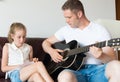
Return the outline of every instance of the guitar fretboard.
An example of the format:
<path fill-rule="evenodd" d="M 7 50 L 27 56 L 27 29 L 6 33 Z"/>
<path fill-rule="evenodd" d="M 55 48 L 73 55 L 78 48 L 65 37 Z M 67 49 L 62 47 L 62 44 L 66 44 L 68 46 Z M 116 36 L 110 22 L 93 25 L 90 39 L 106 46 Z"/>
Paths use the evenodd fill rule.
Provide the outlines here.
<path fill-rule="evenodd" d="M 92 44 L 87 46 L 74 49 L 73 49 L 69 51 L 68 52 L 67 56 L 69 56 L 80 53 L 84 53 L 88 51 L 90 50 L 88 49 L 92 46 L 95 46 L 101 48 L 106 46 L 106 41 L 102 41 L 104 42 L 95 43 L 97 44 Z"/>

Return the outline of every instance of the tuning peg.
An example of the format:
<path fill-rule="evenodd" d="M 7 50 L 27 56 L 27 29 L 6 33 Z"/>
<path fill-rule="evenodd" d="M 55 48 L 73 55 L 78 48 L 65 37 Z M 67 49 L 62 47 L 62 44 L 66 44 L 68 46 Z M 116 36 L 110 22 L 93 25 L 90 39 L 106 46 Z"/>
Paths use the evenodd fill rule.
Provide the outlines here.
<path fill-rule="evenodd" d="M 119 37 L 117 40 L 118 41 L 120 41 Z"/>

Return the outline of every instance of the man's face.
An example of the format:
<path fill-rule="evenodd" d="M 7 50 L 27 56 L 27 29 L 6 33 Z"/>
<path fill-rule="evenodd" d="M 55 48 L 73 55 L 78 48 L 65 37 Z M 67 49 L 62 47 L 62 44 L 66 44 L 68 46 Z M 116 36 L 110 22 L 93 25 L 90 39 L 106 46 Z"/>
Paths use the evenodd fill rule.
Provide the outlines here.
<path fill-rule="evenodd" d="M 74 28 L 78 27 L 80 22 L 79 21 L 79 16 L 78 18 L 77 14 L 73 13 L 72 11 L 68 9 L 69 10 L 65 10 L 63 11 L 64 15 L 65 18 L 67 23 L 73 28 Z"/>

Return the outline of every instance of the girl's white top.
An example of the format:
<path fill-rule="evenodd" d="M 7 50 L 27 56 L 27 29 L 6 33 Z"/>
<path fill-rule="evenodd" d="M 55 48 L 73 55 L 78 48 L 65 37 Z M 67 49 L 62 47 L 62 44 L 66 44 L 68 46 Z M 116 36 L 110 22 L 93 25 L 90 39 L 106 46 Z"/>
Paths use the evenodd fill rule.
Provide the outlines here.
<path fill-rule="evenodd" d="M 6 72 L 6 79 L 8 75 L 8 73 L 9 73 L 15 70 L 18 70 L 22 68 L 22 67 L 27 65 L 30 64 L 29 58 L 30 50 L 30 45 L 29 45 L 25 43 L 24 42 L 23 46 L 19 47 L 21 48 L 15 47 L 17 46 L 13 43 L 7 43 L 8 47 L 8 66 L 15 65 L 19 65 L 21 66 L 17 68 L 10 71 Z"/>

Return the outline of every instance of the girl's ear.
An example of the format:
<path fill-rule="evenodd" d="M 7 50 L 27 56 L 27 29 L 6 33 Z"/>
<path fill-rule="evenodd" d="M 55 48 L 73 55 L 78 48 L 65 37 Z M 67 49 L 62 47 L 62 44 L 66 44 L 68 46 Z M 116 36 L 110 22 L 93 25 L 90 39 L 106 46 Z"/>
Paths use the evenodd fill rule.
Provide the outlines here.
<path fill-rule="evenodd" d="M 11 38 L 14 39 L 14 34 L 10 34 Z"/>

